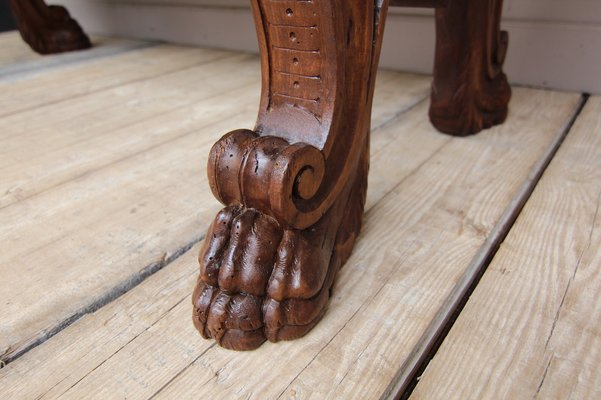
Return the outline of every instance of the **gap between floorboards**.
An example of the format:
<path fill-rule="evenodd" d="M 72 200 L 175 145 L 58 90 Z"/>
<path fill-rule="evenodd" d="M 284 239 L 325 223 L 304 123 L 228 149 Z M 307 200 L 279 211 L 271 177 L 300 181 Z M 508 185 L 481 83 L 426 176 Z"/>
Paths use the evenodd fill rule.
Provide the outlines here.
<path fill-rule="evenodd" d="M 528 179 L 523 183 L 484 243 L 472 260 L 461 280 L 456 285 L 423 335 L 416 346 L 412 355 L 400 369 L 398 374 L 382 397 L 382 399 L 395 399 L 406 400 L 410 398 L 422 375 L 429 363 L 434 357 L 493 259 L 495 255 L 522 211 L 544 173 L 574 125 L 588 101 L 589 95 L 584 92 L 571 117 L 539 161 L 533 168 Z"/>

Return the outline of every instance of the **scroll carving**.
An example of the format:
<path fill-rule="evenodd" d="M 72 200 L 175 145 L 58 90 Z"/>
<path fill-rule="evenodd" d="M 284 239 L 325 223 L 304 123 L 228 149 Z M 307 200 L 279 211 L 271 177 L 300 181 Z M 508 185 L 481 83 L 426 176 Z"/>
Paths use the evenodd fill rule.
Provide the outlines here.
<path fill-rule="evenodd" d="M 298 229 L 302 229 L 312 225 L 321 217 L 319 207 L 311 203 L 323 181 L 325 170 L 325 161 L 322 153 L 314 146 L 303 143 L 289 144 L 285 139 L 274 136 L 260 136 L 251 130 L 238 130 L 225 135 L 212 149 L 208 168 L 209 182 L 214 195 L 224 204 L 241 204 L 248 208 L 253 208 L 276 219 L 280 225 Z"/>
<path fill-rule="evenodd" d="M 8 0 L 16 20 L 21 36 L 31 47 L 35 51 L 41 54 L 50 54 L 91 48 L 90 40 L 76 21 L 72 19 L 65 7 L 57 6 L 49 6 L 42 0 Z"/>

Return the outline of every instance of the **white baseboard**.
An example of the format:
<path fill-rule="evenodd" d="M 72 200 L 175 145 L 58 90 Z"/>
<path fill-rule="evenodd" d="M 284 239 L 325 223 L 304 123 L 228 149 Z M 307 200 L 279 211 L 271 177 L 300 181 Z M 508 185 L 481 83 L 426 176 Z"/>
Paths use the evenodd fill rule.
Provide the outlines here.
<path fill-rule="evenodd" d="M 512 83 L 548 88 L 601 94 L 601 14 L 595 12 L 601 10 L 601 2 L 597 0 L 575 0 L 567 6 L 565 1 L 544 0 L 506 0 L 506 16 L 502 27 L 510 32 L 510 47 L 505 68 Z M 167 41 L 179 43 L 257 52 L 256 34 L 247 0 L 181 0 L 172 2 L 163 0 L 61 0 L 88 32 Z M 387 22 L 381 65 L 386 68 L 426 73 L 432 72 L 435 32 L 431 10 L 394 9 Z M 545 7 L 537 11 L 535 6 L 545 3 Z M 539 13 L 545 19 L 532 19 Z M 593 12 L 587 13 L 586 7 L 590 7 Z"/>

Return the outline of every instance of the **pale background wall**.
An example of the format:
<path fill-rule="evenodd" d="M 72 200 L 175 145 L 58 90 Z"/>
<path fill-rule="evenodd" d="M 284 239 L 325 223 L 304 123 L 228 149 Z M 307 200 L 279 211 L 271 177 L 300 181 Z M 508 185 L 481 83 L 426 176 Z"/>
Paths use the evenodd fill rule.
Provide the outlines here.
<path fill-rule="evenodd" d="M 601 93 L 601 0 L 505 0 L 503 28 L 510 32 L 510 47 L 505 68 L 513 83 L 594 93 Z M 257 52 L 256 36 L 248 0 L 55 0 L 67 6 L 88 32 L 116 35 Z M 392 8 L 388 21 L 381 66 L 394 69 L 429 73 L 432 69 L 435 33 L 432 9 Z"/>

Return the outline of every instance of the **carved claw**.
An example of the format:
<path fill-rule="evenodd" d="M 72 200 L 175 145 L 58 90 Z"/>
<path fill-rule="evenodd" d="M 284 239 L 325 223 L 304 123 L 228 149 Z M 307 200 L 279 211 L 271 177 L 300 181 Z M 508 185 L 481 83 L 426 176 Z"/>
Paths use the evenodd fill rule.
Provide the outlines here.
<path fill-rule="evenodd" d="M 432 102 L 429 113 L 432 124 L 441 132 L 457 136 L 468 136 L 502 123 L 507 119 L 509 109 L 508 105 L 511 94 L 511 89 L 503 72 L 495 79 L 481 84 L 478 88 L 462 85 L 451 95 L 447 93 L 438 93 L 435 84 L 432 90 Z"/>

